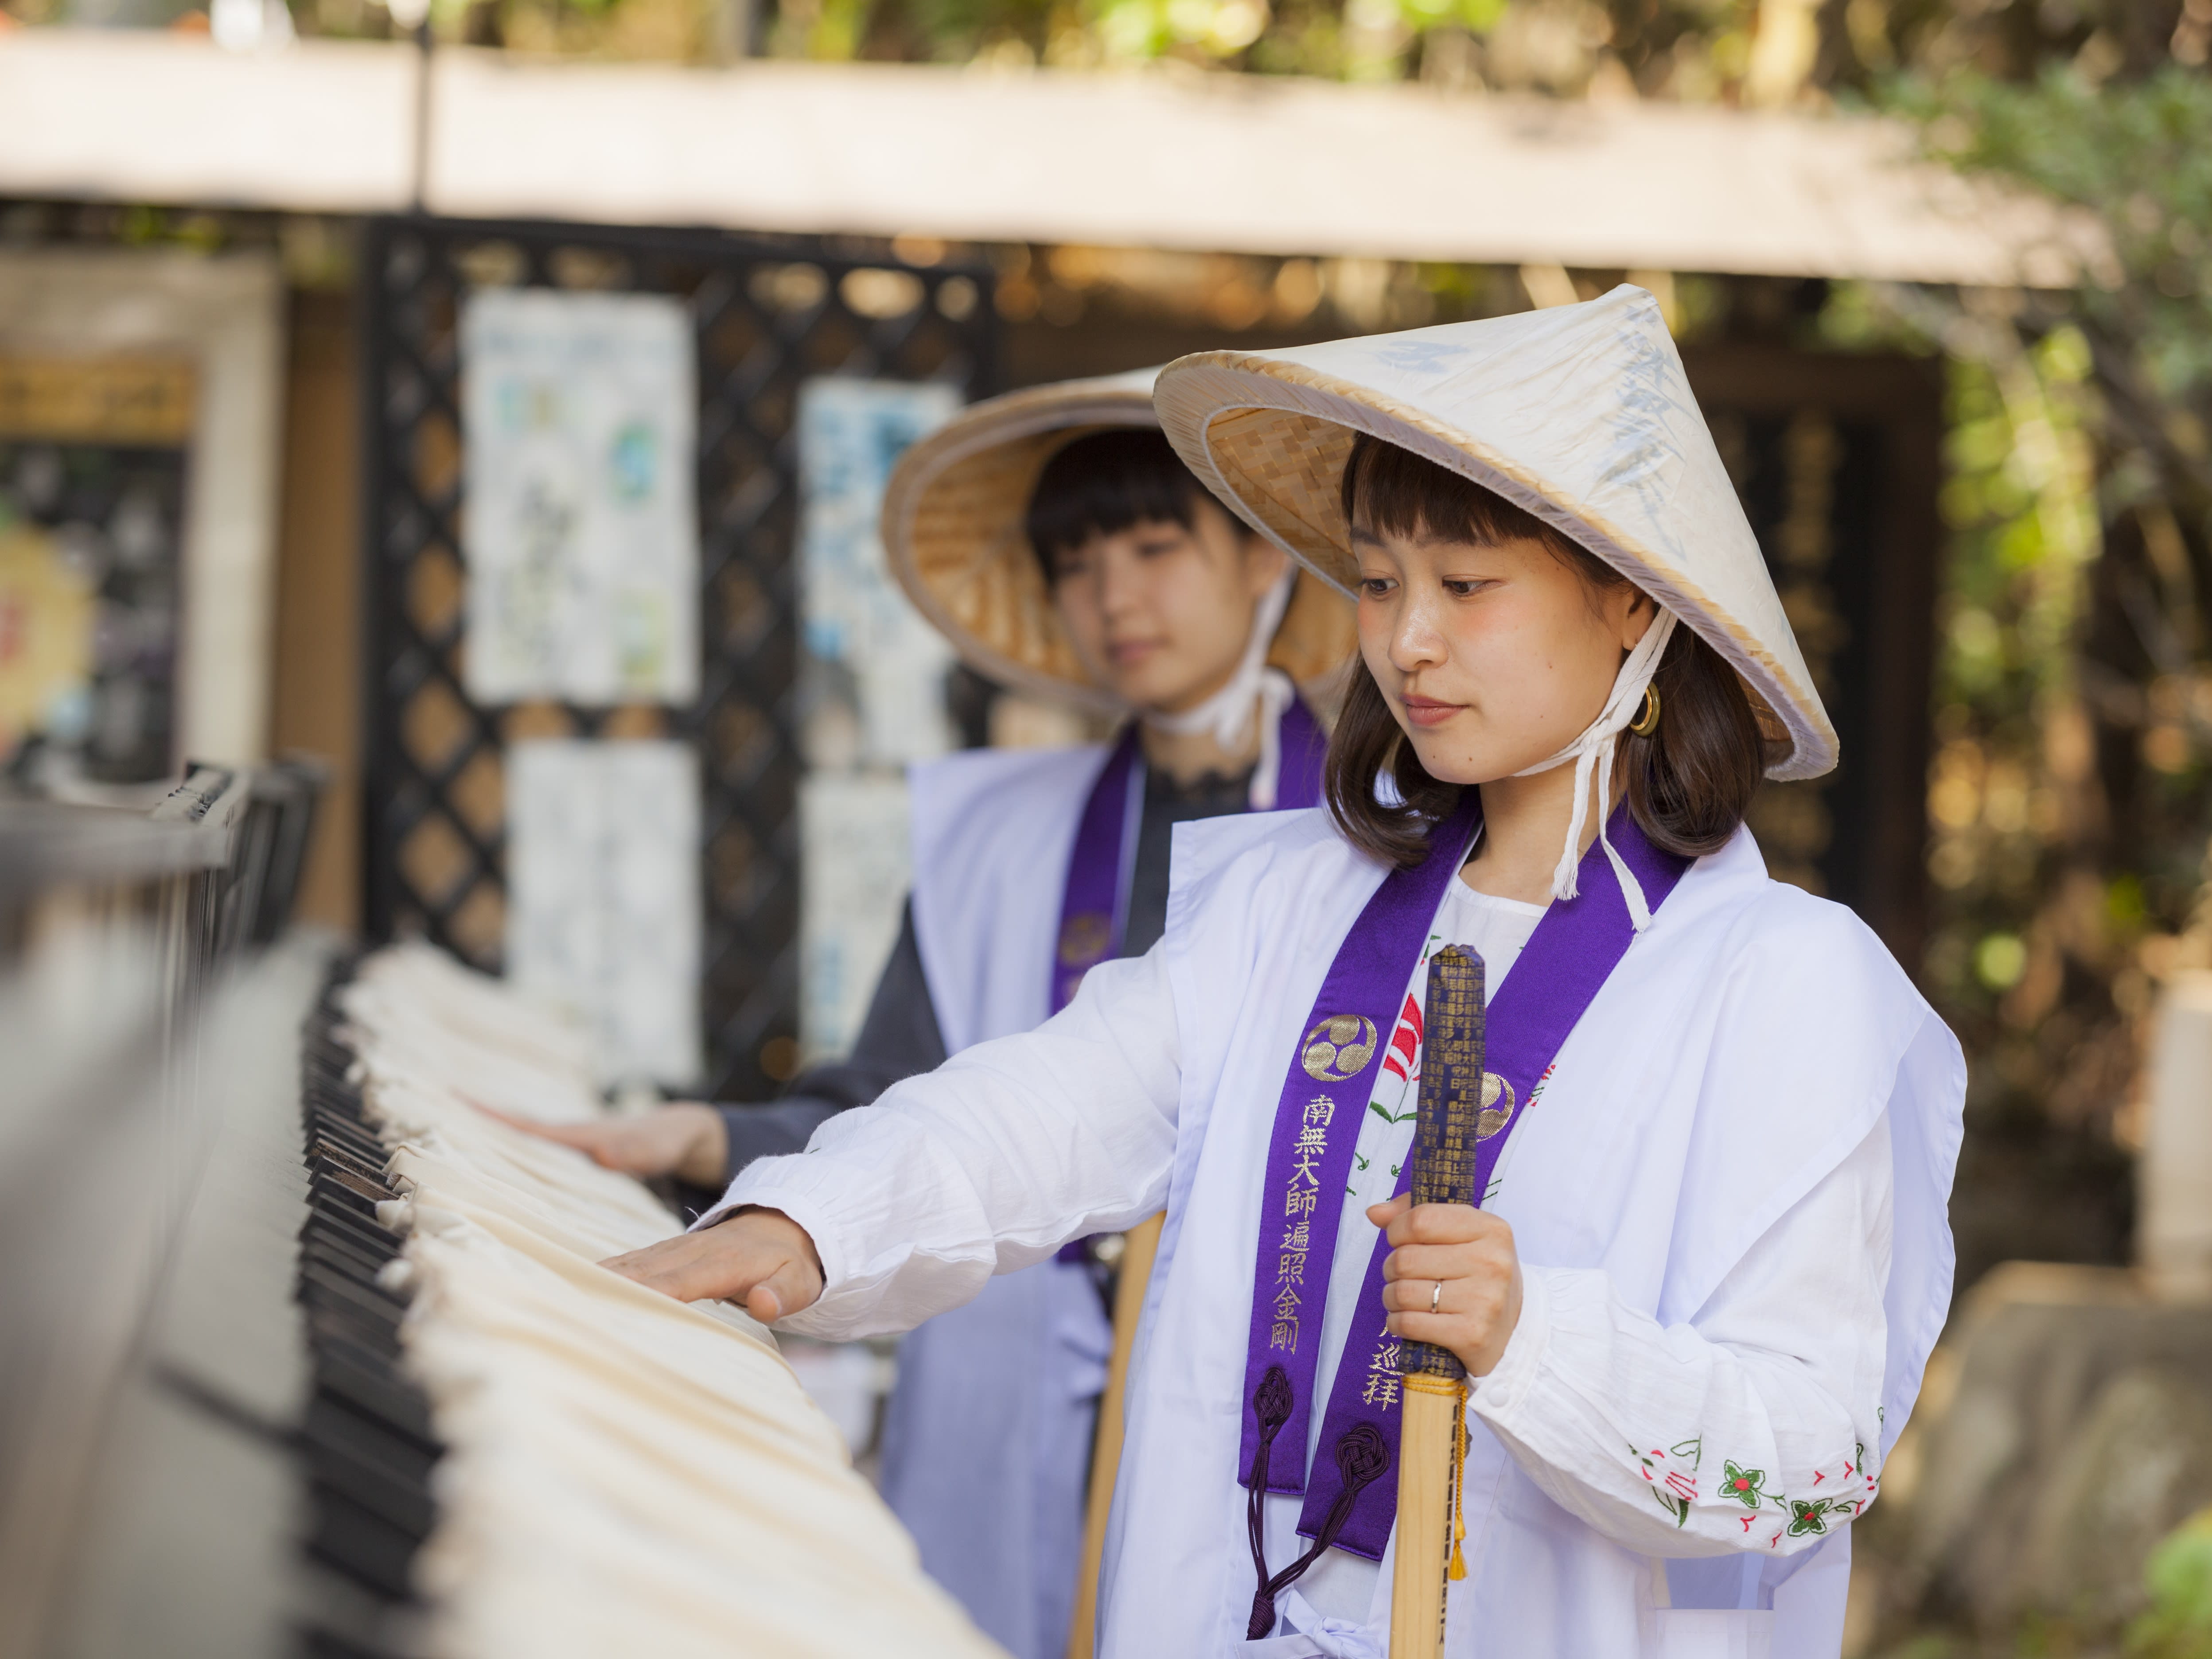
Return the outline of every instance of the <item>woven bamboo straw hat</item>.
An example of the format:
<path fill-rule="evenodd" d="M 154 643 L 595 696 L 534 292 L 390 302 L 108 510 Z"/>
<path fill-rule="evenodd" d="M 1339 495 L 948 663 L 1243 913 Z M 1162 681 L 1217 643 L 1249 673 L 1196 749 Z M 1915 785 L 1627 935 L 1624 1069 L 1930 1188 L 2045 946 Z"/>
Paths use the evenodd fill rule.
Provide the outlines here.
<path fill-rule="evenodd" d="M 1340 503 L 1340 477 L 1357 433 L 1366 432 L 1461 473 L 1534 514 L 1613 566 L 1709 642 L 1741 675 L 1766 739 L 1771 778 L 1815 777 L 1835 765 L 1838 745 L 1762 556 L 1696 403 L 1655 299 L 1625 284 L 1595 301 L 1530 313 L 1271 352 L 1211 351 L 1182 358 L 1159 373 L 1155 399 L 1164 431 L 1188 465 L 1234 511 L 1334 586 L 1350 593 L 1358 573 Z"/>
<path fill-rule="evenodd" d="M 1026 389 L 976 404 L 905 451 L 888 483 L 882 513 L 882 537 L 890 566 L 909 598 L 971 666 L 1003 684 L 1109 713 L 1126 712 L 1121 701 L 1089 678 L 1066 636 L 1025 527 L 1029 501 L 1050 456 L 1075 437 L 1117 427 L 1158 427 L 1152 395 L 1158 369 L 1148 370 Z M 1337 587 L 1303 574 L 1268 658 L 1302 685 L 1319 684 L 1346 662 L 1357 643 L 1353 614 Z"/>

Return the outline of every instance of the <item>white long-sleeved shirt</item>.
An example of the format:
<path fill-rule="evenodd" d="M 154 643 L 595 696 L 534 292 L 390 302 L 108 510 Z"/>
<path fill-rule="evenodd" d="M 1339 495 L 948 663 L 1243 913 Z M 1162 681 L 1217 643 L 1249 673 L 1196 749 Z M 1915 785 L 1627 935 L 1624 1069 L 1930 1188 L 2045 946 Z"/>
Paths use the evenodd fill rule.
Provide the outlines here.
<path fill-rule="evenodd" d="M 1671 1558 L 1738 1550 L 1753 1541 L 1778 1554 L 1797 1553 L 1850 1520 L 1874 1492 L 1862 1425 L 1877 1420 L 1885 1351 L 1881 1297 L 1889 1264 L 1889 1146 L 1884 1124 L 1763 1238 L 1757 1252 L 1723 1282 L 1695 1324 L 1667 1328 L 1623 1304 L 1601 1271 L 1524 1264 L 1523 1310 L 1499 1367 L 1476 1387 L 1470 1408 L 1549 1497 L 1609 1537 L 1645 1554 Z M 1327 1400 L 1376 1232 L 1363 1211 L 1389 1196 L 1413 1127 L 1370 1113 L 1358 1147 L 1331 1276 L 1316 1395 Z M 1083 1010 L 1099 1030 L 1091 1053 L 1126 1055 L 1148 1034 L 1168 1038 L 1176 1023 L 1164 975 L 1148 958 Z M 1300 1582 L 1301 1593 L 1323 1615 L 1365 1622 L 1376 1585 L 1375 1564 L 1334 1551 Z M 1144 1072 L 1098 1064 L 1065 1075 L 1080 1110 L 1105 1114 L 1144 1082 Z M 1279 1569 L 1305 1547 L 1294 1534 L 1302 1500 L 1282 1495 L 1268 1499 L 1269 1565 Z M 896 1327 L 939 1308 L 884 1299 L 869 1325 Z M 812 1312 L 784 1322 L 790 1328 L 836 1335 Z M 1443 927 L 1438 938 L 1465 939 L 1468 929 Z"/>
<path fill-rule="evenodd" d="M 1869 1494 L 1886 1399 L 1907 1404 L 1948 1285 L 1940 1200 L 1959 1083 L 1955 1044 L 1848 917 L 1765 882 L 1748 843 L 1695 867 L 1584 1017 L 1516 1134 L 1496 1206 L 1522 1240 L 1525 1306 L 1502 1364 L 1475 1391 L 1468 1498 L 1472 1578 L 1452 1594 L 1488 1632 L 1522 1631 L 1520 1654 L 1641 1651 L 1638 1631 L 1681 1578 L 1652 1559 L 1738 1552 L 1773 1563 L 1829 1539 Z M 1261 827 L 1256 854 L 1216 868 L 1159 951 L 1095 971 L 1075 1006 L 1037 1032 L 982 1046 L 825 1127 L 805 1157 L 755 1165 L 725 1200 L 783 1209 L 813 1233 L 828 1278 L 823 1300 L 787 1323 L 825 1336 L 902 1328 L 1079 1234 L 1128 1225 L 1166 1202 L 1170 1218 L 1132 1383 L 1131 1425 L 1108 1565 L 1142 1577 L 1108 1589 L 1106 1653 L 1139 1653 L 1217 1626 L 1227 1652 L 1251 1590 L 1234 1449 L 1260 1168 L 1282 1063 L 1364 888 L 1344 880 L 1342 855 Z M 1357 1588 L 1335 1565 L 1307 1586 L 1351 1653 L 1387 1611 L 1387 1571 L 1358 1619 Z M 1915 1231 L 1903 1282 L 1884 1255 L 1894 1170 L 1911 1176 Z M 1692 1605 L 1756 1607 L 1774 1591 L 1774 1567 L 1751 1563 L 1743 1595 Z M 1885 1287 L 1907 1316 L 1905 1351 L 1886 1352 Z M 1286 1521 L 1269 1525 L 1271 1568 L 1291 1559 Z M 1899 1101 L 1910 1109 L 1905 1141 L 1893 1147 L 1888 1122 Z M 1809 1616 L 1823 1632 L 1840 1610 L 1826 1591 Z"/>

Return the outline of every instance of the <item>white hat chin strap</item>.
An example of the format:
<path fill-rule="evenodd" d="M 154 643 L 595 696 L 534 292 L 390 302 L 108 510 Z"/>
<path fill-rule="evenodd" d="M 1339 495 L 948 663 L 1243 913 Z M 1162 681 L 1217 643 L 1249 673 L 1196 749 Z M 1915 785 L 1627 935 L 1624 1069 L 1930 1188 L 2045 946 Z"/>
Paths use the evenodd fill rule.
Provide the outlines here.
<path fill-rule="evenodd" d="M 1261 722 L 1261 751 L 1248 798 L 1253 811 L 1272 811 L 1277 799 L 1280 766 L 1279 721 L 1297 693 L 1287 675 L 1267 665 L 1265 659 L 1288 607 L 1297 573 L 1293 566 L 1258 600 L 1243 657 L 1229 681 L 1218 691 L 1188 710 L 1173 714 L 1146 710 L 1140 715 L 1145 724 L 1160 731 L 1180 735 L 1209 733 L 1225 752 L 1234 755 L 1245 744 L 1255 714 Z"/>
<path fill-rule="evenodd" d="M 1619 734 L 1639 715 L 1643 699 L 1678 623 L 1674 616 L 1662 608 L 1619 669 L 1609 698 L 1595 720 L 1574 740 L 1547 758 L 1512 775 L 1530 777 L 1571 761 L 1575 763 L 1575 801 L 1563 853 L 1554 872 L 1552 890 L 1554 899 L 1571 900 L 1577 897 L 1582 836 L 1594 795 L 1601 801 L 1598 838 L 1617 876 L 1636 932 L 1649 926 L 1652 916 L 1643 888 L 1610 841 L 1605 827 L 1612 798 L 1612 772 Z"/>

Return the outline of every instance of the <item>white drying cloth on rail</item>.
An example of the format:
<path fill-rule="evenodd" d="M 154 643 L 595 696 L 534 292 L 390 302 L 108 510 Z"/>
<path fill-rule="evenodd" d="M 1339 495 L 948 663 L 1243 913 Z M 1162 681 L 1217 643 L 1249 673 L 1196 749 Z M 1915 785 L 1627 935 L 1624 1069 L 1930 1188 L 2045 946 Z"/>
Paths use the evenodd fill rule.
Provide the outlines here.
<path fill-rule="evenodd" d="M 408 1364 L 426 1387 L 446 1455 L 437 1472 L 438 1522 L 416 1565 L 431 1609 L 426 1650 L 445 1659 L 592 1659 L 631 1651 L 673 1659 L 754 1652 L 808 1656 L 890 1651 L 934 1659 L 1004 1659 L 921 1571 L 914 1545 L 849 1463 L 841 1437 L 805 1395 L 765 1329 L 726 1304 L 675 1303 L 597 1266 L 597 1260 L 671 1235 L 675 1219 L 638 1183 L 477 1112 L 468 1100 L 571 1121 L 596 1110 L 581 1044 L 521 1000 L 422 946 L 373 956 L 343 996 L 368 1113 L 392 1148 L 390 1170 L 406 1195 L 386 1213 L 410 1232 L 401 1274 L 416 1291 L 405 1328 Z"/>

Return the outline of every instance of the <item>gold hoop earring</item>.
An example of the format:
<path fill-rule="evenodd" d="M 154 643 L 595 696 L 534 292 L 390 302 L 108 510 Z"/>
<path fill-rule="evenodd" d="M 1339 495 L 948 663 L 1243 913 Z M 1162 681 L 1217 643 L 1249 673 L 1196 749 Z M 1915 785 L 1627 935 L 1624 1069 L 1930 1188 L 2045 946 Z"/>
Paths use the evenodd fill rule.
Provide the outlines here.
<path fill-rule="evenodd" d="M 1632 734 L 1646 738 L 1651 737 L 1657 731 L 1661 709 L 1661 697 L 1655 686 L 1647 685 L 1644 690 L 1644 702 L 1638 717 L 1628 728 Z"/>

